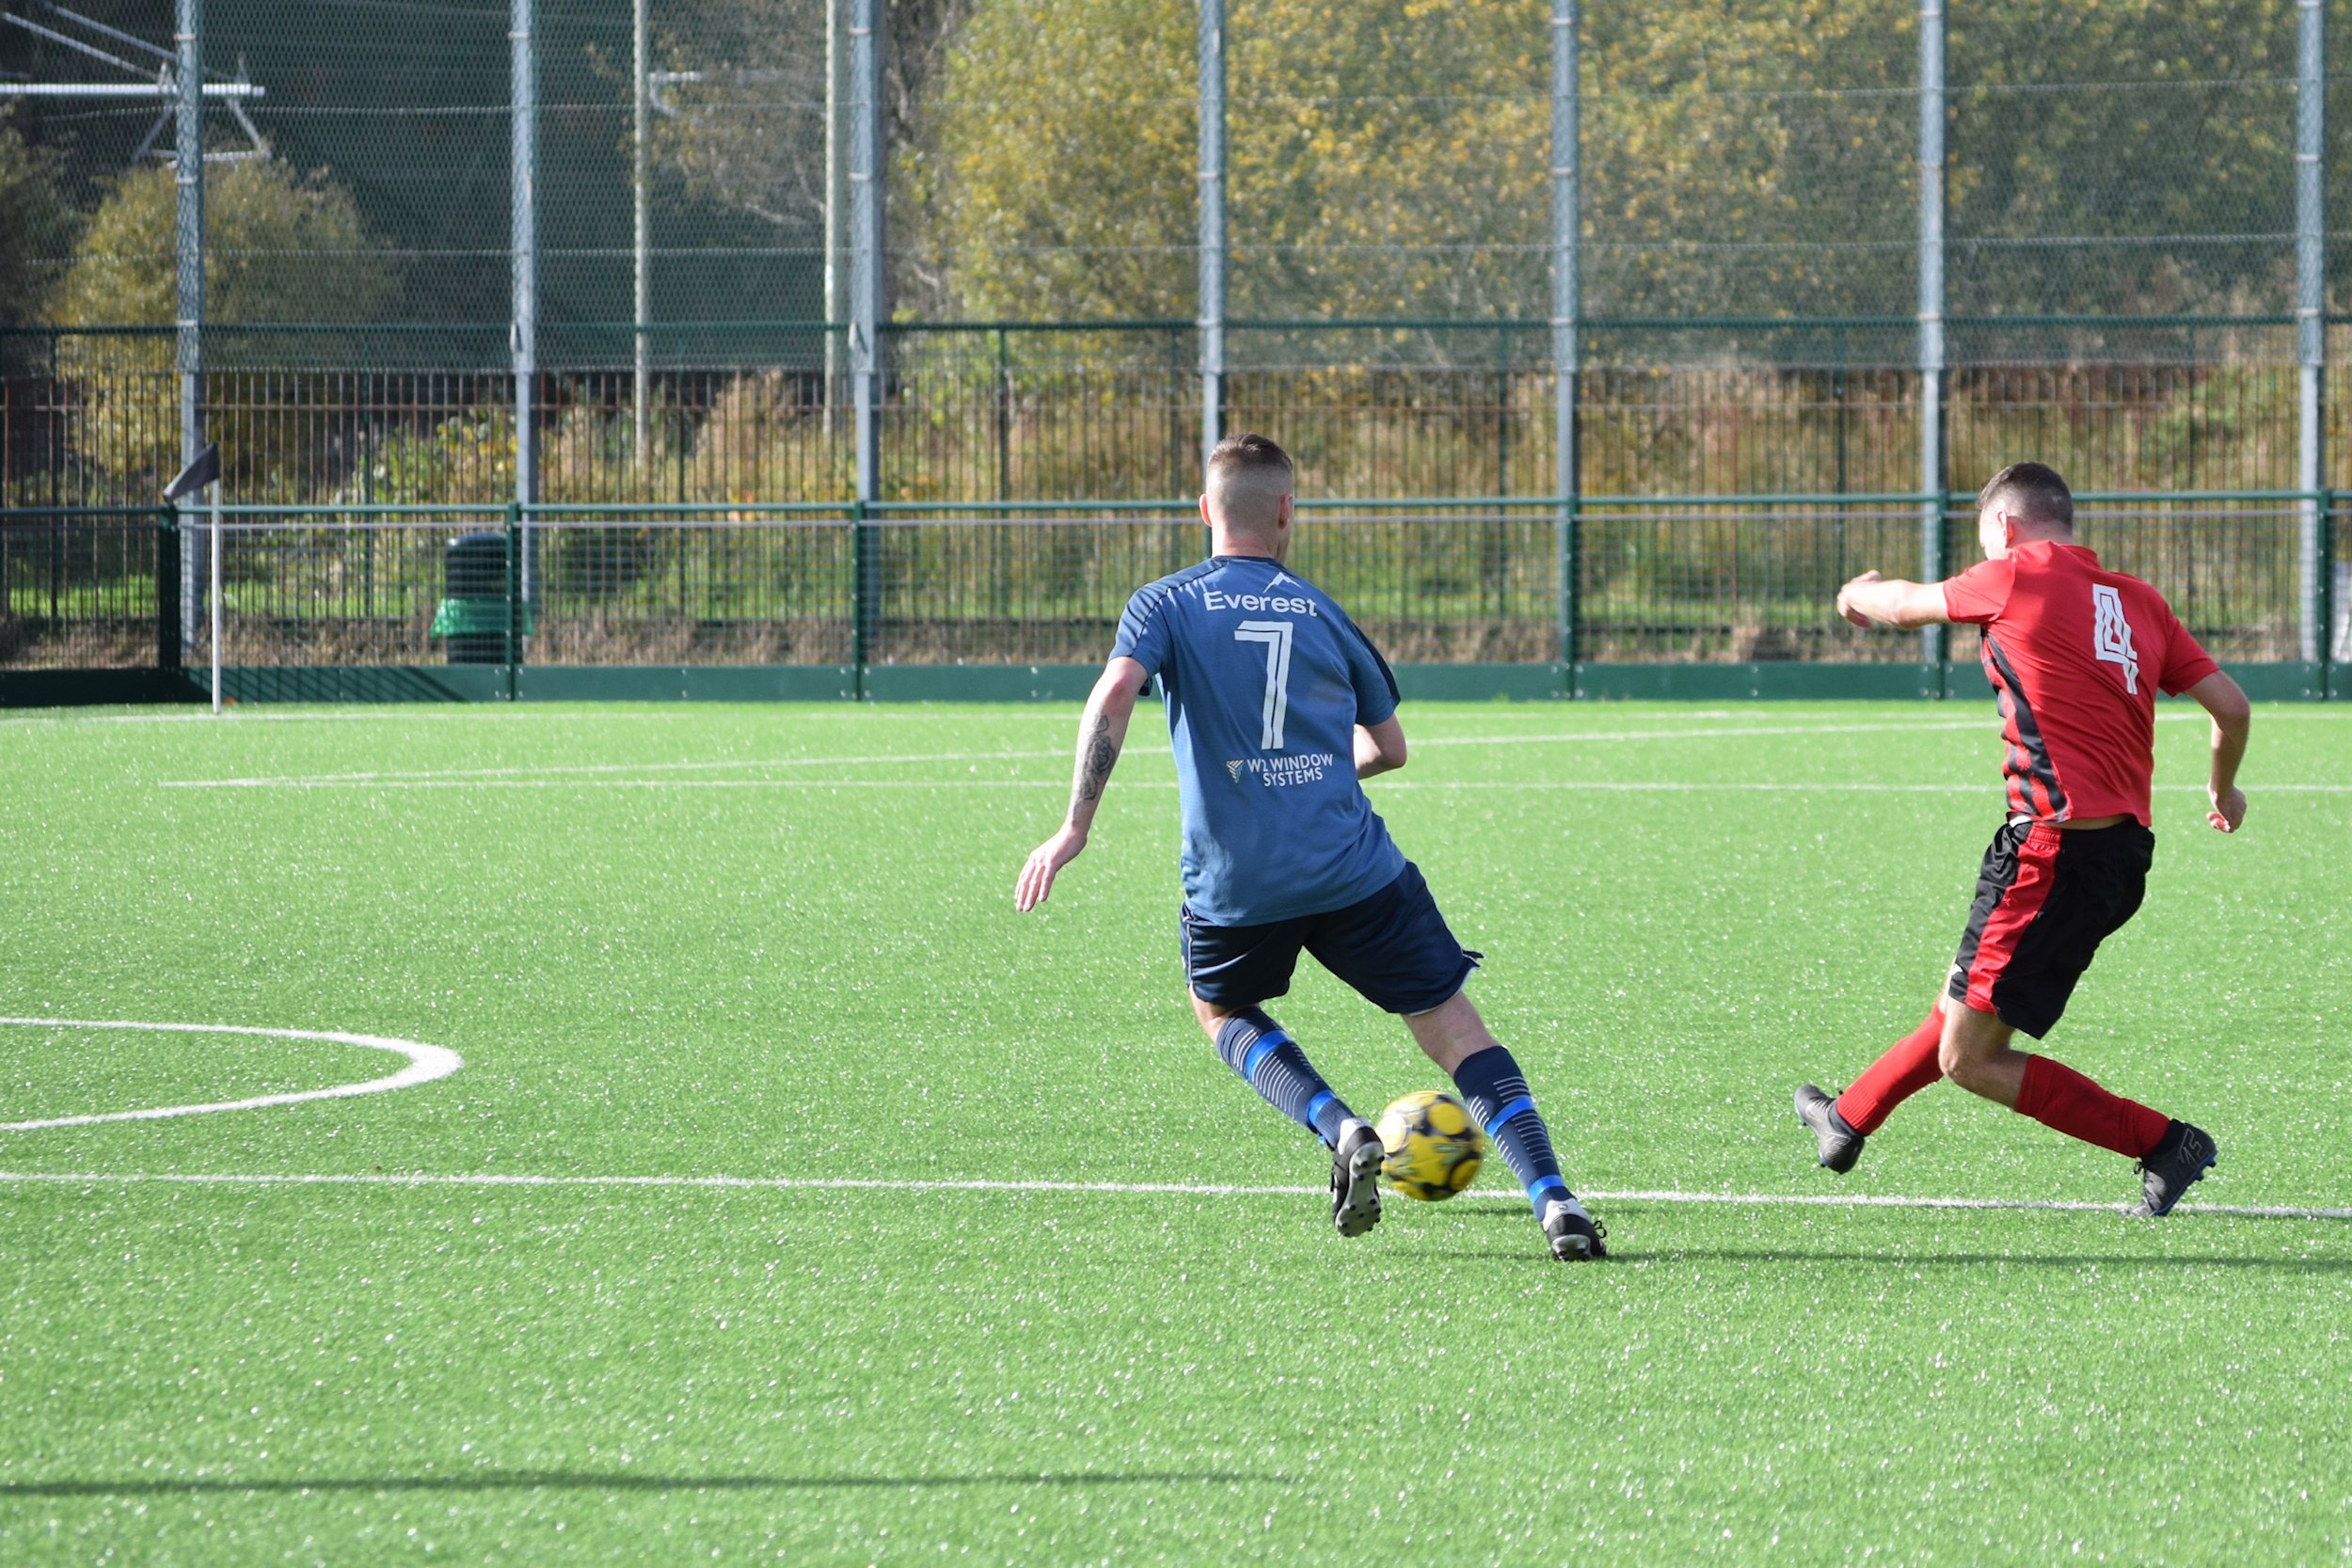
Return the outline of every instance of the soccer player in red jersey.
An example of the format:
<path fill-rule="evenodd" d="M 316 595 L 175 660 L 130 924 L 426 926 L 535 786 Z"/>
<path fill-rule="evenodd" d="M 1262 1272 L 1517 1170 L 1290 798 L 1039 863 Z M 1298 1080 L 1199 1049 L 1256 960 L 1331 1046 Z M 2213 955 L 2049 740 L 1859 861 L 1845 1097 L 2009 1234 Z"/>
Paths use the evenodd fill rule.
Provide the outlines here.
<path fill-rule="evenodd" d="M 1795 1091 L 1796 1115 L 1817 1136 L 1820 1165 L 1844 1174 L 1898 1103 L 1942 1077 L 2068 1134 L 2137 1160 L 2144 1199 L 2134 1213 L 2162 1216 L 2216 1160 L 2216 1143 L 2204 1131 L 2120 1096 L 2047 1056 L 2010 1048 L 2016 1031 L 2040 1040 L 2056 1022 L 2099 944 L 2139 909 L 2154 844 L 2149 828 L 2154 694 L 2188 694 L 2212 716 L 2208 824 L 2225 834 L 2240 827 L 2247 802 L 2234 782 L 2250 723 L 2248 701 L 2147 582 L 2106 568 L 2072 537 L 2073 498 L 2061 476 L 2042 463 L 2016 463 L 1998 472 L 1977 497 L 1983 562 L 1937 585 L 1862 574 L 1840 589 L 1836 608 L 1851 623 L 1912 628 L 1946 622 L 1982 626 L 1982 660 L 2004 722 L 2009 816 L 1982 859 L 1972 910 L 1946 989 L 1926 1019 L 1835 1099 L 1809 1083 Z"/>

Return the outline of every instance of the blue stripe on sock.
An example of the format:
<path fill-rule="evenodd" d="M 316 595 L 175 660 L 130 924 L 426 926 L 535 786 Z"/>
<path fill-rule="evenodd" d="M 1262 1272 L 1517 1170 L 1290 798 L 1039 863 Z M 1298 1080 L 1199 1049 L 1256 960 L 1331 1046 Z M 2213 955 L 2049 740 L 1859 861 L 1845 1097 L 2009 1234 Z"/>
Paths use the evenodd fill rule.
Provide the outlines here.
<path fill-rule="evenodd" d="M 1540 1213 L 1539 1195 L 1549 1189 L 1556 1188 L 1564 1197 L 1574 1198 L 1574 1194 L 1561 1177 L 1555 1175 L 1539 1178 L 1525 1189 L 1532 1203 L 1537 1203 Z"/>
<path fill-rule="evenodd" d="M 1311 1123 L 1315 1122 L 1324 1109 L 1337 1101 L 1337 1096 L 1327 1088 L 1315 1094 L 1309 1102 L 1307 1109 L 1307 1120 Z"/>
<path fill-rule="evenodd" d="M 1486 1124 L 1485 1131 L 1490 1139 L 1499 1138 L 1501 1128 L 1518 1114 L 1534 1109 L 1534 1102 L 1531 1095 L 1522 1094 L 1502 1106 Z"/>
<path fill-rule="evenodd" d="M 1254 1082 L 1256 1070 L 1267 1055 L 1285 1044 L 1290 1043 L 1288 1037 L 1279 1031 L 1269 1031 L 1258 1037 L 1245 1056 L 1241 1074 L 1246 1080 Z"/>

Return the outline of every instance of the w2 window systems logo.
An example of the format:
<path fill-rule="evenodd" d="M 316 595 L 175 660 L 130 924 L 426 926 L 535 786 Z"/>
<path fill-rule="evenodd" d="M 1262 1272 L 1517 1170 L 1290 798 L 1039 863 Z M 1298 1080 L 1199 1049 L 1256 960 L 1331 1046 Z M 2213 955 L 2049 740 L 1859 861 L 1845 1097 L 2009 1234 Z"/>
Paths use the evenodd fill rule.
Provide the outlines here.
<path fill-rule="evenodd" d="M 2126 618 L 2119 593 L 2113 586 L 2093 584 L 2092 591 L 2094 616 L 2094 656 L 2100 661 L 2116 663 L 2122 668 L 2127 691 L 2136 695 L 2138 668 L 2130 624 Z"/>

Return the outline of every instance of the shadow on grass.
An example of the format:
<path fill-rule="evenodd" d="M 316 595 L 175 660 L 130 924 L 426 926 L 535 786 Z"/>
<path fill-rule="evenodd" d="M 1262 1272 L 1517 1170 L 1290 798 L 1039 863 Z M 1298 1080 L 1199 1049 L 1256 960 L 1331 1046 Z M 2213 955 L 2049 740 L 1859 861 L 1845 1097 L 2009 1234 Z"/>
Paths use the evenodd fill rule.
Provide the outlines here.
<path fill-rule="evenodd" d="M 973 1486 L 1066 1487 L 1168 1484 L 1290 1484 L 1288 1478 L 1270 1474 L 1213 1472 L 1049 1473 L 1031 1475 L 979 1473 L 941 1476 L 843 1476 L 723 1475 L 707 1476 L 554 1471 L 491 1471 L 475 1474 L 369 1478 L 231 1480 L 210 1478 L 27 1481 L 0 1484 L 0 1497 L 114 1497 L 259 1493 L 276 1495 L 564 1490 L 646 1492 L 865 1489 L 929 1489 Z"/>

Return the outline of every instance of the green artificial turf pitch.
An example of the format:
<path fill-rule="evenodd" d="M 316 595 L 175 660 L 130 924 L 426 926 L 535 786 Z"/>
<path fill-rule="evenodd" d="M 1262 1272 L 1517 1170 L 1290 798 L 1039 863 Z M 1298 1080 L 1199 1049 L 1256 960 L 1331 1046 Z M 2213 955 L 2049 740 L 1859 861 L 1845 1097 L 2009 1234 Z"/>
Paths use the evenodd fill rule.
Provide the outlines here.
<path fill-rule="evenodd" d="M 359 1032 L 456 1049 L 453 1076 L 371 1097 L 0 1134 L 0 1562 L 925 1561 L 2323 1561 L 2352 1553 L 2352 1218 L 2217 1211 L 2350 1206 L 2352 713 L 2301 706 L 2257 715 L 2245 832 L 2227 840 L 2201 826 L 2201 723 L 2174 707 L 2159 726 L 2158 857 L 2147 908 L 2103 953 L 2049 1045 L 2064 1059 L 2217 1135 L 2218 1169 L 2168 1222 L 2073 1209 L 1802 1206 L 1736 1196 L 1889 1196 L 2122 1204 L 2137 1193 L 2129 1164 L 1939 1085 L 1902 1109 L 1844 1181 L 1816 1168 L 1788 1101 L 1801 1079 L 1838 1085 L 1919 1018 L 1949 958 L 2000 797 L 1986 710 L 1926 705 L 1409 708 L 1412 767 L 1369 789 L 1484 969 L 1471 992 L 1523 1063 L 1579 1188 L 1719 1198 L 1597 1197 L 1613 1258 L 1557 1265 L 1502 1176 L 1444 1206 L 1403 1202 L 1363 1241 L 1328 1233 L 1321 1149 L 1234 1081 L 1187 1019 L 1176 953 L 1173 776 L 1156 715 L 1140 719 L 1089 847 L 1040 914 L 1012 912 L 1014 870 L 1059 816 L 1074 719 L 1070 708 L 469 708 L 40 716 L 0 721 L 0 1014 Z M 399 1068 L 384 1051 L 272 1037 L 0 1027 L 6 1122 L 323 1088 Z M 1278 1012 L 1359 1111 L 1438 1081 L 1400 1029 L 1311 966 Z M 1021 1181 L 1311 1189 L 1235 1194 L 1021 1189 Z M 631 1185 L 582 1179 L 717 1176 L 770 1185 Z"/>

